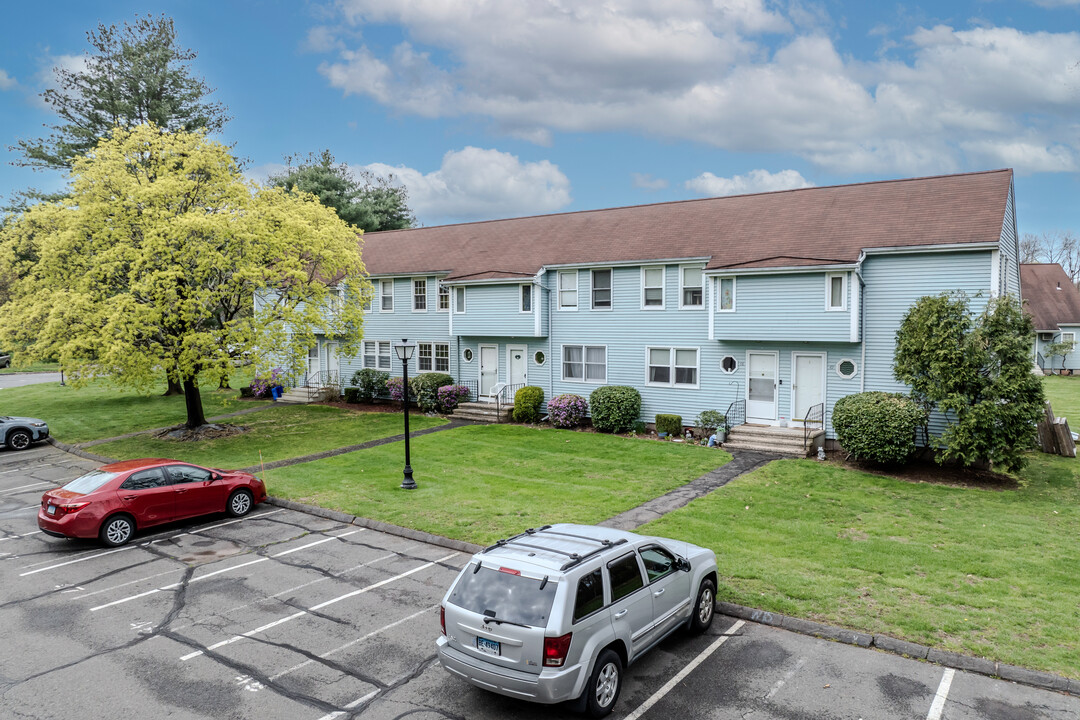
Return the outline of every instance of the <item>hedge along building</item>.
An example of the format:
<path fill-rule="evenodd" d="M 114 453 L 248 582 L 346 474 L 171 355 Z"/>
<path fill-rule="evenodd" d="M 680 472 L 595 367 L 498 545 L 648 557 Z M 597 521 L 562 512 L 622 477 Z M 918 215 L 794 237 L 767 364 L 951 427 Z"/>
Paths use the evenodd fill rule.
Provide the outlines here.
<path fill-rule="evenodd" d="M 892 375 L 895 334 L 906 311 L 922 295 L 964 291 L 978 312 L 992 295 L 1021 291 L 1011 169 L 977 173 L 806 189 L 374 233 L 364 236 L 364 260 L 375 290 L 360 357 L 327 357 L 322 344 L 312 349 L 312 363 L 325 369 L 328 359 L 346 380 L 362 366 L 402 373 L 392 345 L 405 337 L 420 344 L 409 372 L 444 371 L 485 395 L 498 384 L 542 386 L 546 399 L 565 392 L 585 396 L 601 385 L 630 385 L 641 391 L 641 419 L 650 423 L 657 413 L 678 413 L 688 425 L 703 410 L 729 411 L 752 424 L 784 425 L 805 416 L 813 405 L 824 404 L 828 437 L 834 437 L 827 418 L 837 398 L 865 390 L 905 391 Z"/>

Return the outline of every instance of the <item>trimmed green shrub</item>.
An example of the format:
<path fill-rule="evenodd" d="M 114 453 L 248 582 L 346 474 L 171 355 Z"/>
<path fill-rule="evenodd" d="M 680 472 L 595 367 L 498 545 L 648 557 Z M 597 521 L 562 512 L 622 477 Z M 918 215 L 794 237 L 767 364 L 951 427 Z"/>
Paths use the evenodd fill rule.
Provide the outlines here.
<path fill-rule="evenodd" d="M 658 433 L 665 432 L 669 435 L 674 436 L 681 436 L 683 426 L 681 416 L 673 414 L 657 414 L 655 417 L 655 425 Z"/>
<path fill-rule="evenodd" d="M 604 432 L 625 432 L 630 430 L 638 419 L 641 407 L 641 395 L 637 389 L 627 386 L 602 386 L 593 391 L 589 398 L 590 412 L 593 426 L 598 430 Z"/>
<path fill-rule="evenodd" d="M 697 417 L 695 425 L 704 437 L 707 437 L 715 432 L 719 428 L 726 426 L 726 418 L 724 414 L 716 410 L 708 410 L 700 413 Z"/>
<path fill-rule="evenodd" d="M 542 388 L 534 386 L 526 386 L 517 390 L 514 397 L 513 421 L 521 423 L 537 423 L 540 418 L 540 408 L 544 400 L 544 393 Z"/>
<path fill-rule="evenodd" d="M 916 451 L 916 432 L 928 422 L 928 411 L 909 397 L 901 394 L 872 391 L 845 396 L 836 402 L 833 411 L 832 423 L 841 447 L 852 456 L 884 464 L 899 464 L 908 461 Z"/>
<path fill-rule="evenodd" d="M 548 403 L 548 412 L 551 422 L 555 427 L 566 428 L 571 428 L 581 424 L 588 411 L 587 399 L 574 394 L 564 394 L 552 398 Z"/>
<path fill-rule="evenodd" d="M 417 405 L 420 410 L 426 412 L 437 412 L 440 408 L 438 396 L 438 388 L 453 384 L 453 378 L 445 373 L 432 372 L 418 375 L 409 380 L 410 395 L 416 398 Z"/>
<path fill-rule="evenodd" d="M 240 387 L 240 398 L 251 398 L 255 396 L 252 389 L 250 386 Z"/>
<path fill-rule="evenodd" d="M 357 387 L 349 387 L 344 389 L 344 394 L 345 402 L 350 403 L 360 403 L 360 397 L 361 389 Z"/>
<path fill-rule="evenodd" d="M 358 387 L 358 402 L 370 403 L 385 393 L 387 388 L 386 384 L 390 377 L 388 372 L 378 370 L 370 368 L 366 368 L 355 372 L 351 379 L 350 384 Z"/>

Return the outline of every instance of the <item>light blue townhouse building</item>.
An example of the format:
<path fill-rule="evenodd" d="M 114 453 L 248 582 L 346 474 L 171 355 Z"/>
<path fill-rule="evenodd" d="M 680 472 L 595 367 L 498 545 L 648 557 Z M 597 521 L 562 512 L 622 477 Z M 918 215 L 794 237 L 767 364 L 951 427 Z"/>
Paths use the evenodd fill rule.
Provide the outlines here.
<path fill-rule="evenodd" d="M 586 396 L 602 385 L 630 385 L 641 391 L 641 420 L 651 423 L 657 413 L 678 413 L 688 426 L 703 409 L 730 413 L 732 422 L 770 428 L 797 426 L 818 407 L 831 440 L 831 407 L 842 396 L 868 390 L 905 391 L 892 375 L 896 331 L 906 311 L 919 296 L 958 291 L 968 294 L 976 311 L 990 296 L 1021 293 L 1012 170 L 997 171 L 774 192 L 374 233 L 365 235 L 363 257 L 375 290 L 359 357 L 341 357 L 325 341 L 311 349 L 311 368 L 338 372 L 346 381 L 358 368 L 371 367 L 402 374 L 392 345 L 405 338 L 420 344 L 409 372 L 445 371 L 483 396 L 527 384 L 543 388 L 546 399 L 566 392 Z"/>
<path fill-rule="evenodd" d="M 1049 346 L 1063 342 L 1076 343 L 1080 337 L 1080 292 L 1062 266 L 1056 263 L 1021 264 L 1020 269 L 1026 310 L 1032 318 L 1036 333 L 1033 351 L 1035 364 L 1045 373 L 1074 373 L 1080 369 L 1080 347 L 1074 345 L 1073 350 L 1065 355 L 1053 357 L 1046 354 Z"/>

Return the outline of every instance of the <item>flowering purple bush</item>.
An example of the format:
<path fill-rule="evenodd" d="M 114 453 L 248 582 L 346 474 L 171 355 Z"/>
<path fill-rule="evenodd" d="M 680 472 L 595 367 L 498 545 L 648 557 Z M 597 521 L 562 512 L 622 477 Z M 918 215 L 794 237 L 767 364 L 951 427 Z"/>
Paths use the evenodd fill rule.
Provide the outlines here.
<path fill-rule="evenodd" d="M 253 396 L 258 397 L 268 396 L 274 387 L 280 387 L 284 389 L 284 371 L 280 368 L 273 368 L 268 377 L 264 377 L 257 375 L 253 378 L 250 386 Z"/>
<path fill-rule="evenodd" d="M 564 394 L 555 397 L 548 401 L 548 411 L 552 425 L 562 428 L 569 428 L 579 426 L 586 415 L 588 408 L 587 401 L 583 397 L 572 394 Z"/>
<path fill-rule="evenodd" d="M 445 413 L 450 413 L 457 407 L 459 403 L 468 398 L 470 394 L 470 390 L 467 386 L 459 385 L 447 385 L 438 388 L 437 394 L 438 398 L 438 404 L 441 411 Z"/>
<path fill-rule="evenodd" d="M 404 383 L 402 377 L 393 377 L 386 381 L 386 386 L 390 393 L 391 399 L 395 401 L 402 401 L 404 397 Z"/>

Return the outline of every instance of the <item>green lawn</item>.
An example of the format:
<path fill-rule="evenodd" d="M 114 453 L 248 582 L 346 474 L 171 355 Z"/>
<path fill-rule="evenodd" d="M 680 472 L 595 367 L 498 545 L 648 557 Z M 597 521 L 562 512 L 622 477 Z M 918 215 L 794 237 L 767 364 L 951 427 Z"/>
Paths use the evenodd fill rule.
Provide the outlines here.
<path fill-rule="evenodd" d="M 872 632 L 887 634 L 936 647 L 1080 678 L 1080 575 L 1077 571 L 1077 549 L 1080 545 L 1080 486 L 1077 460 L 1034 454 L 1018 491 L 995 491 L 910 483 L 807 460 L 774 462 L 642 528 L 642 532 L 681 538 L 715 549 L 721 572 L 719 599 Z"/>
<path fill-rule="evenodd" d="M 511 425 L 467 426 L 413 439 L 410 458 L 419 490 L 407 491 L 399 489 L 404 461 L 401 442 L 265 473 L 270 494 L 477 543 L 487 543 L 550 522 L 597 523 L 684 484 L 730 460 L 729 454 L 713 449 L 591 433 Z"/>
<path fill-rule="evenodd" d="M 1080 426 L 1080 375 L 1072 376 L 1047 376 L 1043 378 L 1043 384 L 1046 397 L 1050 402 L 1056 416 L 1069 418 L 1070 430 L 1077 431 Z"/>
<path fill-rule="evenodd" d="M 164 383 L 147 395 L 116 387 L 100 379 L 80 389 L 52 383 L 0 390 L 0 405 L 4 414 L 42 418 L 49 424 L 50 431 L 59 441 L 74 443 L 115 436 L 135 431 L 180 424 L 185 421 L 186 413 L 183 396 L 162 397 L 165 387 Z M 204 388 L 201 394 L 206 417 L 233 412 L 267 401 L 238 401 L 238 390 L 220 390 Z M 231 383 L 235 389 L 249 382 L 249 377 L 238 372 Z"/>
<path fill-rule="evenodd" d="M 250 429 L 241 435 L 196 442 L 181 442 L 157 439 L 143 435 L 95 446 L 93 452 L 120 459 L 146 457 L 167 457 L 215 467 L 235 468 L 259 465 L 261 450 L 264 462 L 311 454 L 403 433 L 403 416 L 399 413 L 366 413 L 325 406 L 278 406 L 227 421 Z M 410 429 L 417 430 L 444 424 L 447 420 L 419 415 L 410 415 Z"/>
<path fill-rule="evenodd" d="M 7 374 L 31 372 L 59 372 L 59 364 L 55 362 L 35 362 L 26 366 L 16 367 L 11 367 L 0 369 L 0 375 Z"/>

